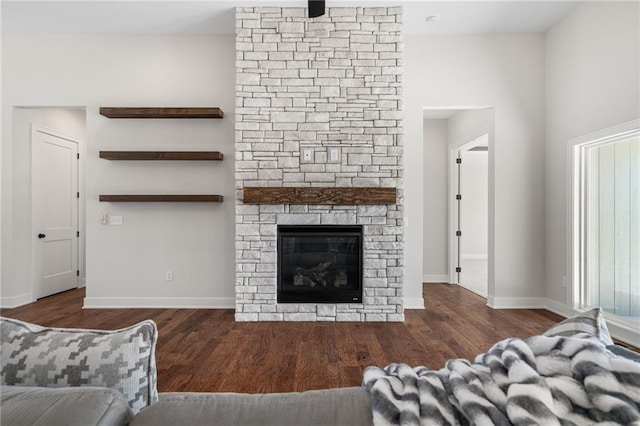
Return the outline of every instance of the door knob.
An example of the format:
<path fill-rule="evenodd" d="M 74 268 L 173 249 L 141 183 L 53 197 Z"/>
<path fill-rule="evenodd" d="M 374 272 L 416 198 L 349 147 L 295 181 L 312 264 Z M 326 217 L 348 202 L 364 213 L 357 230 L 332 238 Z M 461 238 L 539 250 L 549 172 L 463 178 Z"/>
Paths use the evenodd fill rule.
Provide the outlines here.
<path fill-rule="evenodd" d="M 39 239 L 42 239 L 46 237 L 46 235 L 42 233 L 39 233 L 38 236 Z"/>

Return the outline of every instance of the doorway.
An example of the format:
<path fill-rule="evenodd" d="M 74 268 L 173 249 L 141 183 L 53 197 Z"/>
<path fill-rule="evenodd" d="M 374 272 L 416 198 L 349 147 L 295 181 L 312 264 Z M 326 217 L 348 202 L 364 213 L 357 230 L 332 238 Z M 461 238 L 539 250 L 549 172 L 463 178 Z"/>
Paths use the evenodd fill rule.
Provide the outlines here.
<path fill-rule="evenodd" d="M 484 297 L 490 297 L 493 293 L 493 207 L 492 175 L 493 170 L 494 107 L 490 106 L 469 106 L 465 107 L 436 107 L 423 109 L 423 139 L 424 147 L 423 170 L 424 211 L 423 224 L 423 283 L 457 283 Z M 461 177 L 466 177 L 458 189 L 458 155 L 469 166 L 465 169 L 460 169 Z M 476 183 L 479 188 L 466 189 L 467 199 L 459 192 L 468 183 Z M 458 209 L 467 210 L 458 223 Z M 481 177 L 479 182 L 472 176 L 479 173 Z M 480 196 L 482 203 L 480 207 L 475 204 Z M 457 231 L 463 231 L 460 239 L 456 236 Z M 481 213 L 473 214 L 478 208 L 482 209 Z M 457 201 L 458 193 L 463 197 Z M 479 233 L 482 237 L 475 238 Z"/>
<path fill-rule="evenodd" d="M 37 252 L 47 238 L 56 238 L 57 230 L 43 231 L 43 226 L 50 227 L 47 223 L 37 222 L 38 210 L 45 210 L 45 220 L 49 219 L 48 214 L 57 215 L 60 208 L 56 202 L 52 212 L 37 206 L 39 198 L 35 193 L 41 185 L 35 185 L 41 166 L 34 164 L 34 153 L 33 145 L 36 141 L 35 129 L 43 130 L 42 135 L 47 134 L 75 142 L 81 159 L 75 158 L 78 172 L 73 174 L 77 177 L 77 189 L 69 196 L 75 196 L 79 206 L 76 210 L 78 223 L 75 230 L 78 255 L 74 256 L 52 250 L 52 261 L 57 256 L 77 259 L 75 265 L 67 264 L 66 269 L 71 274 L 76 286 L 84 286 L 85 272 L 85 205 L 83 171 L 86 146 L 87 115 L 85 106 L 14 106 L 12 112 L 12 158 L 11 185 L 12 191 L 10 209 L 13 217 L 11 231 L 7 238 L 12 242 L 11 261 L 6 273 L 13 284 L 12 289 L 14 296 L 7 298 L 1 298 L 3 306 L 14 307 L 29 303 L 46 294 L 42 292 L 37 278 L 42 272 L 42 276 L 59 274 L 63 268 L 52 274 L 43 266 L 34 261 L 34 256 L 38 256 Z M 47 160 L 48 152 L 44 157 L 46 167 L 52 166 Z M 45 238 L 37 238 L 40 233 L 46 234 Z M 56 145 L 48 147 L 55 152 Z M 65 243 L 57 243 L 60 247 Z M 79 201 L 76 197 L 80 193 Z"/>

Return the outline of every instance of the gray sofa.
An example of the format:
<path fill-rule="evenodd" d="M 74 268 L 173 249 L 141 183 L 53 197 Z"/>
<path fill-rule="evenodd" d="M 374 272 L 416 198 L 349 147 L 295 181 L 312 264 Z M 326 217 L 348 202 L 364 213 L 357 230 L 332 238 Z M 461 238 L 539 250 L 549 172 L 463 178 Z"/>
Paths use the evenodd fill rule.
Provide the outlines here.
<path fill-rule="evenodd" d="M 95 425 L 102 426 L 215 425 L 301 425 L 320 426 L 328 425 L 363 426 L 372 424 L 372 413 L 369 393 L 362 388 L 358 387 L 311 391 L 299 393 L 249 394 L 215 393 L 160 393 L 158 403 L 143 409 L 134 416 L 125 397 L 118 390 L 90 387 L 68 388 L 47 388 L 12 386 L 1 386 L 0 418 L 2 425 L 55 425 L 80 426 Z"/>
<path fill-rule="evenodd" d="M 586 424 L 594 420 L 611 420 L 611 424 L 629 424 L 640 420 L 640 354 L 613 344 L 600 309 L 595 309 L 555 325 L 541 336 L 534 336 L 526 340 L 509 339 L 499 342 L 488 352 L 477 357 L 472 366 L 467 360 L 450 360 L 441 370 L 433 371 L 421 367 L 411 368 L 402 364 L 392 364 L 382 369 L 372 366 L 364 372 L 363 387 L 342 388 L 293 393 L 265 394 L 209 393 L 157 393 L 156 386 L 155 348 L 157 330 L 153 321 L 145 321 L 128 328 L 112 331 L 49 328 L 1 317 L 0 421 L 3 426 L 12 425 L 122 426 L 179 425 L 305 425 L 440 424 L 446 416 L 475 423 L 479 418 L 502 419 L 493 423 L 525 423 L 518 415 L 547 424 L 555 424 L 570 418 L 580 420 L 571 424 Z M 498 398 L 490 411 L 484 411 L 477 403 L 483 395 Z M 503 416 L 502 409 L 506 408 L 507 389 L 511 389 L 509 399 L 510 412 Z M 580 398 L 566 398 L 577 389 L 584 395 Z M 543 410 L 547 403 L 556 408 L 557 413 Z M 553 399 L 546 398 L 549 386 L 553 386 Z M 581 391 L 575 379 L 583 380 L 586 386 Z M 441 394 L 445 389 L 452 394 Z M 516 394 L 526 388 L 523 395 Z"/>
<path fill-rule="evenodd" d="M 2 425 L 101 425 L 225 425 L 372 425 L 372 412 L 369 392 L 359 387 L 319 390 L 297 393 L 261 394 L 204 393 L 158 393 L 156 387 L 155 349 L 158 329 L 153 321 L 144 321 L 127 328 L 113 331 L 53 328 L 45 327 L 13 319 L 0 317 L 2 358 L 0 397 L 0 418 Z"/>

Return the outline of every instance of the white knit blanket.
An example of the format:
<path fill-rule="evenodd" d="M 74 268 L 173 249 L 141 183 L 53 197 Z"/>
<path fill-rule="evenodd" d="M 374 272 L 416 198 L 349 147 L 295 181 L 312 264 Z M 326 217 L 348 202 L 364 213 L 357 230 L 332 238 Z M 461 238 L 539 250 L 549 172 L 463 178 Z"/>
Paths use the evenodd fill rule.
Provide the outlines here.
<path fill-rule="evenodd" d="M 569 337 L 555 337 L 537 336 L 524 340 L 515 338 L 500 341 L 487 352 L 476 357 L 473 363 L 462 359 L 448 361 L 443 369 L 434 372 L 424 367 L 412 368 L 404 364 L 391 364 L 384 368 L 370 367 L 365 370 L 363 385 L 371 394 L 375 425 L 507 425 L 511 424 L 532 425 L 640 424 L 640 362 L 623 357 L 617 356 L 596 338 L 585 334 Z"/>

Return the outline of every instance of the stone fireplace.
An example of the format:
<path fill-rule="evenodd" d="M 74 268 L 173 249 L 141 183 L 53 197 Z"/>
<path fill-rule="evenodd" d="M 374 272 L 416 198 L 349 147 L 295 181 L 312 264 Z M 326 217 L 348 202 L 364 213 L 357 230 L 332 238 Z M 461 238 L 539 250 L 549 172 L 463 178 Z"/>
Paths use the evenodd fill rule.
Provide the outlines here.
<path fill-rule="evenodd" d="M 402 89 L 402 8 L 328 8 L 325 16 L 311 19 L 306 17 L 306 8 L 257 7 L 236 9 L 236 264 L 236 321 L 402 321 L 404 317 L 402 293 L 403 281 L 403 228 Z M 266 187 L 329 189 L 338 194 L 339 203 L 323 201 L 322 197 L 305 202 L 295 199 L 284 201 L 267 199 L 254 204 L 244 201 L 244 189 L 259 190 Z M 393 201 L 349 200 L 340 197 L 341 188 L 394 188 L 397 194 Z M 360 231 L 361 253 L 351 253 L 355 240 L 330 234 L 341 226 L 343 230 Z M 348 290 L 337 299 L 323 299 L 326 290 Z M 293 229 L 306 233 L 307 243 L 288 234 Z M 300 258 L 295 254 L 296 244 L 308 253 Z M 360 278 L 353 274 L 360 257 Z M 314 232 L 322 228 L 331 235 L 319 236 Z M 284 261 L 289 271 L 279 275 Z"/>

